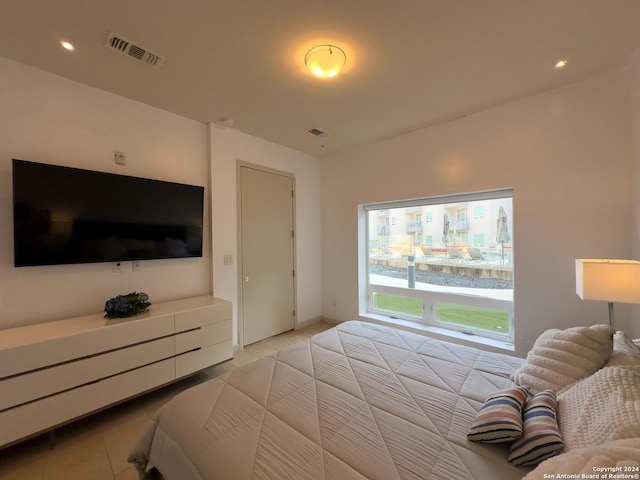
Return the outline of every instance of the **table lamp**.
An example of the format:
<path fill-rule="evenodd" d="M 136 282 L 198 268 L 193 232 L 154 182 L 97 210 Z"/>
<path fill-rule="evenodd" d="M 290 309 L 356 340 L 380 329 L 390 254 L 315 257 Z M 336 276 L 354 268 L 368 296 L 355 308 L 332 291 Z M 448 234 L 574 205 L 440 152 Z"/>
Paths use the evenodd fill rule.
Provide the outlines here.
<path fill-rule="evenodd" d="M 584 300 L 598 300 L 608 302 L 609 310 L 609 324 L 614 328 L 614 317 L 613 302 L 640 304 L 640 262 L 635 260 L 603 259 L 575 259 L 576 271 L 576 293 Z"/>

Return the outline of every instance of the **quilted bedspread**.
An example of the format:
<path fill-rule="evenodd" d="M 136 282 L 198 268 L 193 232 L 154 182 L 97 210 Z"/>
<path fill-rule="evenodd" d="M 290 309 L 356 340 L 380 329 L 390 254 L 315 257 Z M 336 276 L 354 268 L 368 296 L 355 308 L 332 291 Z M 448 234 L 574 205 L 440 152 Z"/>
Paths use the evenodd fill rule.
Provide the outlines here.
<path fill-rule="evenodd" d="M 513 385 L 509 377 L 524 360 L 449 343 L 408 332 L 373 324 L 350 321 L 181 393 L 159 410 L 129 457 L 143 475 L 155 466 L 167 480 L 304 479 L 348 480 L 439 479 L 519 479 L 528 472 L 508 465 L 506 446 L 467 442 L 466 435 L 482 403 L 491 392 Z"/>

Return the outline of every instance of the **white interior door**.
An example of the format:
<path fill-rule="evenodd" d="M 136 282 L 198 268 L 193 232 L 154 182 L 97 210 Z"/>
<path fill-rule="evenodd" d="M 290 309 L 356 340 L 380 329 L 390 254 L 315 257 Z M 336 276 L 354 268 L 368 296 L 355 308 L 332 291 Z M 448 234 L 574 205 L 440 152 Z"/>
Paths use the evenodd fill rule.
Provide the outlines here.
<path fill-rule="evenodd" d="M 242 344 L 247 345 L 294 328 L 295 309 L 294 282 L 294 179 L 290 176 L 245 166 L 240 166 L 241 192 L 240 198 L 241 228 L 241 245 L 242 303 L 243 335 Z"/>

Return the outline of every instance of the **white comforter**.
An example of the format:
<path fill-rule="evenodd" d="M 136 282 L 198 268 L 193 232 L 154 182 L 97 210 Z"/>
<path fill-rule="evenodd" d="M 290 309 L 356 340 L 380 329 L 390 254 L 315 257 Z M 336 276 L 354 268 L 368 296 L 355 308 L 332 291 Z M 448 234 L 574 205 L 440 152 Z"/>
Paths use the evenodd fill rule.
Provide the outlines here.
<path fill-rule="evenodd" d="M 508 465 L 506 446 L 470 443 L 465 437 L 482 403 L 491 392 L 513 385 L 509 377 L 523 361 L 516 358 L 443 342 L 400 330 L 355 321 L 345 323 L 277 353 L 181 393 L 158 412 L 129 458 L 143 474 L 155 466 L 167 480 L 304 479 L 348 480 L 439 479 L 519 479 L 527 472 Z"/>

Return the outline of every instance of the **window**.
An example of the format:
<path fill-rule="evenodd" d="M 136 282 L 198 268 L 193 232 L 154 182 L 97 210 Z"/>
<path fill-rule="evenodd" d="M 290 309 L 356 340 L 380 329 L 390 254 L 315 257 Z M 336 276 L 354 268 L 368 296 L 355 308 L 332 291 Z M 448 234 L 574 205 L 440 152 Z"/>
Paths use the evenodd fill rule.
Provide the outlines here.
<path fill-rule="evenodd" d="M 361 274 L 367 278 L 361 283 L 362 297 L 367 299 L 364 315 L 371 314 L 407 320 L 451 331 L 463 332 L 513 343 L 513 273 L 514 255 L 512 226 L 513 222 L 513 191 L 504 190 L 362 205 L 362 237 L 369 248 L 361 249 Z M 386 237 L 379 235 L 389 217 L 395 219 L 407 218 L 406 222 L 392 222 Z"/>

